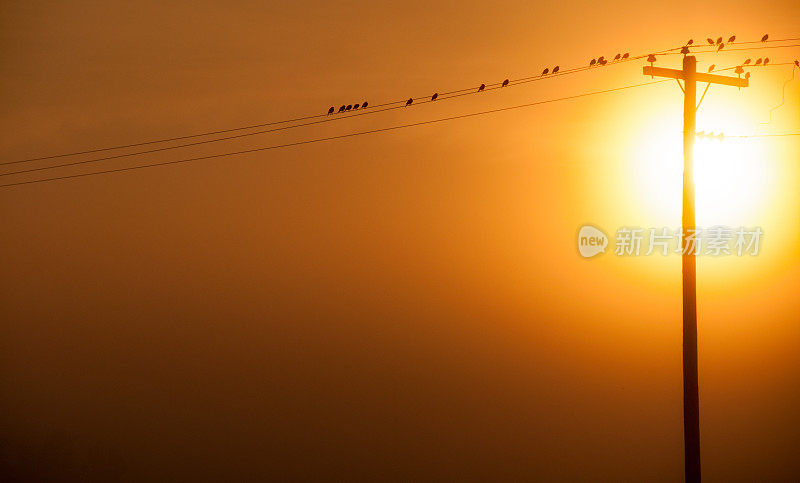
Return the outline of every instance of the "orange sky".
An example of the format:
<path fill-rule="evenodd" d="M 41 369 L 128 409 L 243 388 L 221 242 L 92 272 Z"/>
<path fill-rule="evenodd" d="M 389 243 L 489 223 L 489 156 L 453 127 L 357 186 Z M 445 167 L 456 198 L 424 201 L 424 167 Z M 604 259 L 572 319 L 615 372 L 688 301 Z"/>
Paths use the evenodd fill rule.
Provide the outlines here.
<path fill-rule="evenodd" d="M 612 234 L 619 226 L 679 226 L 681 191 L 660 191 L 680 166 L 681 91 L 672 83 L 369 136 L 175 166 L 0 189 L 0 321 L 0 405 L 3 461 L 21 476 L 89 474 L 91 480 L 240 479 L 279 475 L 288 479 L 509 480 L 679 480 L 683 472 L 682 424 L 680 257 L 579 257 L 574 241 L 580 225 L 592 223 Z M 459 2 L 290 2 L 194 2 L 5 2 L 0 12 L 0 143 L 3 161 L 226 128 L 325 112 L 330 106 L 369 100 L 371 104 L 537 74 L 546 66 L 578 67 L 594 57 L 627 51 L 638 54 L 735 32 L 740 40 L 799 37 L 800 8 L 794 1 L 739 4 L 694 3 L 689 13 L 665 4 L 577 2 Z M 800 472 L 800 319 L 800 142 L 797 138 L 761 139 L 721 153 L 749 153 L 738 163 L 757 163 L 763 176 L 761 191 L 725 194 L 698 207 L 698 221 L 763 227 L 765 239 L 760 256 L 698 261 L 699 362 L 703 471 L 707 481 L 794 480 Z M 454 100 L 141 158 L 151 162 L 284 143 L 485 110 L 648 81 L 639 61 Z M 754 70 L 749 89 L 712 86 L 698 114 L 698 129 L 748 135 L 779 101 L 791 67 Z M 786 89 L 786 103 L 760 133 L 800 132 L 800 81 Z M 699 55 L 699 67 L 733 65 L 762 51 Z M 764 51 L 777 63 L 800 56 L 798 48 Z M 680 56 L 661 57 L 659 66 L 679 68 Z M 109 168 L 136 164 L 132 158 L 99 163 Z M 722 164 L 721 180 L 742 180 Z"/>

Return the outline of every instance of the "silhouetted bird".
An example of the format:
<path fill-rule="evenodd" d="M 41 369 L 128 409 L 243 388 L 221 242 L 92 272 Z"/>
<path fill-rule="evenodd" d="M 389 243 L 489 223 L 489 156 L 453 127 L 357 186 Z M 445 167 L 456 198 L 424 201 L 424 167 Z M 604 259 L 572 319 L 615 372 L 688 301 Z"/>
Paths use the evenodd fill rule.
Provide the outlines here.
<path fill-rule="evenodd" d="M 708 67 L 708 72 L 712 72 L 715 68 L 715 64 L 713 64 Z"/>
<path fill-rule="evenodd" d="M 346 107 L 346 111 L 350 111 L 352 109 L 352 105 L 347 105 Z"/>
<path fill-rule="evenodd" d="M 647 57 L 647 62 L 651 63 L 651 67 L 653 64 L 656 60 L 656 58 L 654 54 L 649 54 L 648 59 Z"/>
<path fill-rule="evenodd" d="M 616 55 L 613 60 L 616 61 L 620 60 L 622 54 L 620 53 L 616 54 Z"/>
<path fill-rule="evenodd" d="M 607 61 L 604 59 L 600 60 L 598 60 L 598 64 L 603 65 L 603 66 L 606 65 L 608 61 Z"/>
<path fill-rule="evenodd" d="M 366 101 L 362 103 L 362 109 L 367 107 L 368 105 L 368 101 L 367 103 Z"/>
<path fill-rule="evenodd" d="M 438 93 L 434 93 L 431 98 L 431 101 L 435 101 L 438 97 Z"/>
<path fill-rule="evenodd" d="M 766 34 L 761 38 L 761 42 L 766 42 L 768 39 L 769 35 L 767 34 Z"/>
<path fill-rule="evenodd" d="M 749 79 L 751 74 L 750 72 L 746 72 L 745 75 L 745 79 Z"/>
<path fill-rule="evenodd" d="M 542 73 L 542 75 L 547 75 L 549 72 L 549 68 L 545 68 Z"/>
<path fill-rule="evenodd" d="M 723 37 L 718 37 L 716 41 L 717 46 L 718 45 L 722 43 L 723 39 Z"/>
<path fill-rule="evenodd" d="M 552 72 L 554 73 L 554 74 L 558 72 L 560 67 L 558 65 L 554 67 Z"/>
<path fill-rule="evenodd" d="M 405 106 L 408 106 L 412 104 L 413 102 L 413 98 L 410 98 L 406 101 Z"/>
<path fill-rule="evenodd" d="M 360 104 L 354 104 L 353 109 L 356 110 L 360 107 Z"/>
<path fill-rule="evenodd" d="M 693 39 L 689 39 L 686 44 L 687 45 L 692 45 L 693 43 Z"/>
<path fill-rule="evenodd" d="M 590 64 L 589 62 L 590 67 L 595 65 L 597 62 L 597 60 L 593 58 L 590 62 Z"/>
<path fill-rule="evenodd" d="M 328 111 L 328 115 L 329 115 L 333 114 L 335 109 L 334 107 L 330 107 Z"/>
<path fill-rule="evenodd" d="M 630 54 L 626 52 L 626 53 L 623 54 L 622 59 L 626 59 L 630 57 L 629 56 Z"/>
<path fill-rule="evenodd" d="M 758 58 L 755 63 L 754 65 L 758 66 L 759 64 L 760 66 L 763 60 L 762 58 Z"/>
<path fill-rule="evenodd" d="M 794 62 L 795 66 L 796 66 L 800 67 L 800 61 L 796 60 Z"/>
<path fill-rule="evenodd" d="M 486 87 L 485 84 L 481 84 L 478 89 L 478 92 L 484 91 L 485 87 Z"/>
<path fill-rule="evenodd" d="M 347 106 L 343 105 L 339 108 L 338 112 L 340 113 L 345 111 Z"/>
<path fill-rule="evenodd" d="M 743 62 L 743 65 L 747 65 L 750 64 L 751 60 L 752 59 L 748 58 Z"/>
<path fill-rule="evenodd" d="M 769 62 L 770 60 L 767 56 L 764 60 L 763 65 L 766 66 Z"/>
<path fill-rule="evenodd" d="M 725 44 L 724 43 L 720 43 L 718 46 L 717 51 L 718 51 L 722 50 L 725 46 Z"/>
<path fill-rule="evenodd" d="M 505 87 L 509 85 L 509 79 L 505 79 L 502 83 L 501 87 Z"/>
<path fill-rule="evenodd" d="M 604 60 L 604 56 L 600 56 L 598 59 L 598 63 L 601 63 L 602 64 L 605 59 Z"/>
<path fill-rule="evenodd" d="M 736 40 L 736 36 L 734 35 L 733 35 L 729 37 L 728 42 L 728 43 L 732 43 Z"/>
<path fill-rule="evenodd" d="M 742 66 L 737 66 L 734 72 L 740 75 L 745 72 Z"/>
<path fill-rule="evenodd" d="M 690 53 L 688 45 L 681 48 L 681 53 L 685 55 Z"/>
<path fill-rule="evenodd" d="M 707 38 L 707 41 L 710 45 L 714 45 L 715 43 L 713 39 L 709 38 Z"/>

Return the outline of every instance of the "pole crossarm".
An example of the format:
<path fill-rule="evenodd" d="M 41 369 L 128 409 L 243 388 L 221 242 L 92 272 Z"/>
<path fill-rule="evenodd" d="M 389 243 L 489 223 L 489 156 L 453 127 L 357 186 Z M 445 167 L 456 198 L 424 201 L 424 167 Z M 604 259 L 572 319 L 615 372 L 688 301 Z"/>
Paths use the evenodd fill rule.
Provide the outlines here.
<path fill-rule="evenodd" d="M 713 84 L 718 84 L 739 87 L 749 87 L 749 80 L 745 78 L 732 77 L 705 73 L 695 73 L 694 75 L 696 82 L 705 82 Z M 682 70 L 672 69 L 650 66 L 645 66 L 642 73 L 646 75 L 686 80 Z"/>

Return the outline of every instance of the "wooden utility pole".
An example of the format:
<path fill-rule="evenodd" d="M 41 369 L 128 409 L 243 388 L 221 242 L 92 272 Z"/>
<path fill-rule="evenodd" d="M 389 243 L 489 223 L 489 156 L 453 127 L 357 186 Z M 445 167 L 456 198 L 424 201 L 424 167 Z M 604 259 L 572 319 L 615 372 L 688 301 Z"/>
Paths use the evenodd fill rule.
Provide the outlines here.
<path fill-rule="evenodd" d="M 688 483 L 701 482 L 698 370 L 696 291 L 696 244 L 694 239 L 695 227 L 695 196 L 693 154 L 697 105 L 696 100 L 696 81 L 740 87 L 747 87 L 749 83 L 747 78 L 737 78 L 696 72 L 697 61 L 694 56 L 684 55 L 682 70 L 668 69 L 650 66 L 645 66 L 642 72 L 646 75 L 672 78 L 684 81 L 684 129 L 683 133 L 684 155 L 682 210 L 682 284 L 683 306 L 683 397 L 685 464 L 685 478 Z"/>

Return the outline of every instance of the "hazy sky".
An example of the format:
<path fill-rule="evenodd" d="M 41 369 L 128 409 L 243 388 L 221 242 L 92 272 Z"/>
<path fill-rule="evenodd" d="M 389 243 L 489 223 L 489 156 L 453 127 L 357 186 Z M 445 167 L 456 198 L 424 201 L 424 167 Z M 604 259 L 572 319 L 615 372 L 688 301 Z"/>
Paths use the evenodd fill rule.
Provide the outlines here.
<path fill-rule="evenodd" d="M 676 481 L 683 476 L 680 257 L 579 257 L 575 237 L 586 222 L 612 233 L 620 226 L 679 226 L 682 92 L 670 83 L 385 133 L 180 165 L 0 189 L 0 463 L 17 477 L 132 481 L 221 479 L 489 481 L 540 480 Z M 641 54 L 734 33 L 740 41 L 800 37 L 800 6 L 789 0 L 747 4 L 695 2 L 687 10 L 667 3 L 617 2 L 167 2 L 3 2 L 0 8 L 0 143 L 3 162 L 325 113 L 330 105 L 385 102 L 539 74 L 545 66 L 577 67 L 600 55 Z M 698 261 L 699 364 L 703 473 L 708 481 L 796 481 L 800 472 L 800 140 L 791 136 L 701 147 L 720 164 L 698 205 L 698 223 L 761 226 L 766 234 L 760 256 Z M 253 148 L 480 111 L 650 81 L 636 62 L 359 118 L 56 171 L 67 174 Z M 698 129 L 750 135 L 781 100 L 781 86 L 793 75 L 790 65 L 752 71 L 750 88 L 711 87 L 698 114 Z M 800 83 L 796 70 L 783 106 L 759 133 L 800 132 Z M 699 67 L 735 65 L 748 55 L 787 63 L 800 56 L 799 48 L 699 55 Z M 41 178 L 50 172 L 1 177 L 22 165 L 1 166 L 0 183 Z M 680 56 L 662 56 L 657 65 L 678 68 Z M 43 166 L 90 157 L 75 157 L 23 165 Z"/>

